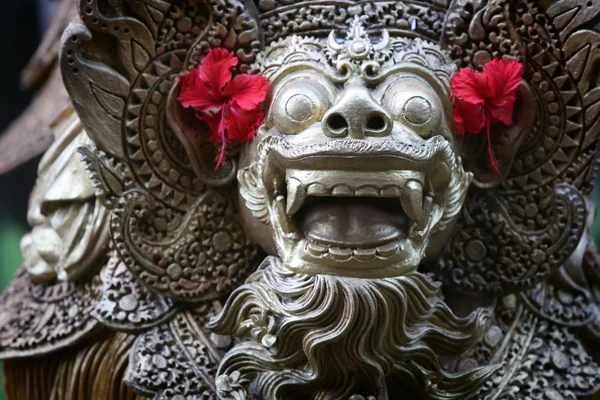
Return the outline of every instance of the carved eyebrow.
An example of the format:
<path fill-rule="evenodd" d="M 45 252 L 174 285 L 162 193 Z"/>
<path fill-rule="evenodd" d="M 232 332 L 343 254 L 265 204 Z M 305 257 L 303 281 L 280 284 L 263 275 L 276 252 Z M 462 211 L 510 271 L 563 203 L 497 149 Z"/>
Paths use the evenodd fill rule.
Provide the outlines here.
<path fill-rule="evenodd" d="M 442 79 L 433 71 L 411 63 L 400 63 L 385 69 L 379 74 L 371 76 L 363 77 L 367 83 L 375 86 L 379 86 L 387 81 L 391 77 L 394 75 L 401 77 L 402 71 L 407 73 L 406 77 L 412 77 L 416 80 L 420 80 L 425 84 L 426 84 L 438 95 L 446 97 L 449 95 L 450 88 L 449 83 Z"/>
<path fill-rule="evenodd" d="M 263 73 L 269 80 L 272 86 L 275 86 L 280 81 L 293 73 L 304 71 L 310 71 L 315 72 L 326 78 L 334 84 L 344 84 L 352 75 L 350 72 L 344 75 L 340 74 L 332 67 L 326 64 L 320 64 L 313 61 L 306 61 L 302 62 L 295 62 L 294 64 L 277 66 L 274 65 L 270 67 L 276 70 L 270 75 L 268 66 Z"/>
<path fill-rule="evenodd" d="M 386 91 L 393 85 L 400 81 L 409 81 L 414 82 L 414 86 L 419 85 L 431 90 L 433 93 L 439 94 L 431 84 L 428 80 L 424 79 L 422 76 L 412 73 L 404 74 L 400 73 L 391 74 L 387 74 L 386 79 L 377 86 L 378 90 Z"/>

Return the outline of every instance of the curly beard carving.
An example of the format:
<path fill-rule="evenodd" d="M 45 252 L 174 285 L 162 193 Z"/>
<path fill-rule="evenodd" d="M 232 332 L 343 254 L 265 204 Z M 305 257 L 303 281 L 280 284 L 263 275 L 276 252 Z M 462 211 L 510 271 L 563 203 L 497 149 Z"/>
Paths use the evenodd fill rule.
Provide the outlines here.
<path fill-rule="evenodd" d="M 244 336 L 251 340 L 239 344 L 227 353 L 220 365 L 217 382 L 220 398 L 231 398 L 288 399 L 340 399 L 355 395 L 374 398 L 467 399 L 492 372 L 494 368 L 478 369 L 459 374 L 445 373 L 439 364 L 436 354 L 455 355 L 464 351 L 479 339 L 488 319 L 487 311 L 480 309 L 466 318 L 458 318 L 441 299 L 439 284 L 416 272 L 397 277 L 380 279 L 362 279 L 323 275 L 305 275 L 292 272 L 275 257 L 268 257 L 246 283 L 233 292 L 220 314 L 210 324 L 216 333 Z"/>

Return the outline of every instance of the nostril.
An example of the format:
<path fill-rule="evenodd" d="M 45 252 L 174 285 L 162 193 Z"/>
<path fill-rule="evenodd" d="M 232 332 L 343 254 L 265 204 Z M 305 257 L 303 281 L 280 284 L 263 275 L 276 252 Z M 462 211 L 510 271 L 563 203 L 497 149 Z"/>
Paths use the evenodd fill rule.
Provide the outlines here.
<path fill-rule="evenodd" d="M 330 115 L 328 119 L 327 120 L 327 124 L 330 130 L 334 132 L 339 133 L 343 131 L 344 129 L 348 128 L 348 124 L 346 120 L 342 115 L 335 113 L 331 115 Z"/>
<path fill-rule="evenodd" d="M 383 130 L 386 126 L 386 124 L 383 118 L 379 116 L 371 116 L 367 121 L 367 128 L 374 131 L 379 131 Z"/>

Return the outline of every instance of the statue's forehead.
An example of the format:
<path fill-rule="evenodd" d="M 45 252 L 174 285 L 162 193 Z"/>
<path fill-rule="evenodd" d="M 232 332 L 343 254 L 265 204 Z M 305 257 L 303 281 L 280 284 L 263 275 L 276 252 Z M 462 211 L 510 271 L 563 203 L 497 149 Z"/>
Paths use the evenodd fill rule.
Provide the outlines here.
<path fill-rule="evenodd" d="M 425 70 L 416 70 L 412 68 L 403 69 L 399 68 L 390 73 L 386 74 L 383 78 L 371 84 L 361 79 L 345 80 L 340 79 L 333 67 L 323 64 L 315 64 L 313 65 L 306 65 L 303 69 L 293 68 L 283 69 L 272 82 L 272 90 L 275 92 L 291 84 L 298 85 L 306 84 L 311 85 L 324 85 L 333 88 L 343 89 L 344 86 L 350 82 L 364 85 L 373 91 L 382 92 L 397 84 L 402 84 L 405 86 L 426 88 L 434 91 L 442 96 L 446 96 L 448 92 L 444 86 L 435 85 L 436 76 Z M 442 89 L 439 92 L 435 89 Z"/>
<path fill-rule="evenodd" d="M 274 85 L 301 71 L 323 76 L 335 84 L 344 84 L 353 79 L 359 78 L 363 80 L 365 85 L 375 87 L 393 76 L 404 75 L 420 76 L 441 92 L 447 92 L 451 75 L 454 71 L 454 67 L 446 53 L 438 45 L 420 39 L 391 36 L 387 29 L 382 29 L 371 34 L 367 33 L 360 18 L 356 17 L 349 24 L 344 36 L 332 31 L 327 38 L 292 36 L 272 44 L 258 57 L 257 65 L 263 74 L 269 78 Z"/>

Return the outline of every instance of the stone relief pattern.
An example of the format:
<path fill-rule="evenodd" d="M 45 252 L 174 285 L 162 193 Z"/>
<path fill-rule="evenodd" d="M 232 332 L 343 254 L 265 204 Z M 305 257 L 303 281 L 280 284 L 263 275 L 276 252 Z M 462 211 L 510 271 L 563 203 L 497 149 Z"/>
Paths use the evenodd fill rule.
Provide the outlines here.
<path fill-rule="evenodd" d="M 267 50 L 258 56 L 255 66 L 265 76 L 271 79 L 278 71 L 302 60 L 311 63 L 328 64 L 338 73 L 339 85 L 355 70 L 360 70 L 364 79 L 375 84 L 381 79 L 382 71 L 401 63 L 410 63 L 421 66 L 431 71 L 443 82 L 449 87 L 451 77 L 455 69 L 452 65 L 448 65 L 445 56 L 438 51 L 431 43 L 417 38 L 408 45 L 403 39 L 392 38 L 385 34 L 363 59 L 355 59 L 342 44 L 333 48 L 317 38 L 296 36 L 281 39 L 271 44 Z M 352 41 L 371 40 L 358 19 L 354 19 L 351 23 L 352 28 L 348 31 L 345 38 L 334 35 L 329 39 L 343 40 L 347 43 Z"/>
<path fill-rule="evenodd" d="M 198 241 L 204 251 L 176 254 L 176 247 L 192 248 L 199 223 L 188 223 L 197 228 L 183 228 L 203 198 L 208 185 L 193 173 L 187 152 L 166 121 L 167 98 L 179 72 L 198 63 L 203 52 L 212 45 L 234 48 L 240 34 L 229 34 L 235 30 L 207 27 L 209 10 L 231 10 L 230 3 L 197 3 L 190 8 L 161 1 L 117 2 L 99 8 L 95 2 L 81 3 L 82 20 L 94 34 L 100 32 L 130 41 L 120 41 L 118 64 L 96 69 L 77 48 L 89 33 L 68 37 L 62 63 L 71 70 L 66 72 L 67 87 L 84 74 L 91 91 L 80 107 L 101 107 L 104 120 L 88 122 L 93 137 L 106 136 L 108 132 L 120 132 L 114 143 L 127 143 L 123 148 L 103 144 L 108 162 L 123 162 L 131 172 L 116 173 L 118 185 L 109 179 L 99 180 L 99 187 L 109 188 L 116 208 L 112 223 L 118 250 L 127 266 L 146 284 L 166 296 L 183 300 L 207 298 L 238 285 L 228 276 L 244 269 L 254 250 L 248 247 L 237 266 L 219 262 L 219 245 Z M 597 93 L 582 86 L 584 71 L 579 58 L 589 59 L 594 55 L 575 52 L 588 42 L 568 39 L 574 23 L 583 20 L 575 7 L 555 6 L 558 17 L 545 19 L 527 2 L 513 6 L 520 36 L 529 38 L 525 56 L 508 31 L 505 2 L 495 2 L 482 9 L 484 3 L 464 2 L 465 11 L 450 15 L 458 25 L 453 36 L 446 32 L 458 65 L 479 65 L 490 57 L 505 54 L 528 60 L 527 77 L 543 107 L 539 121 L 550 120 L 549 127 L 538 122 L 521 148 L 509 180 L 498 195 L 499 203 L 516 221 L 490 220 L 490 199 L 474 196 L 467 208 L 459 237 L 454 244 L 455 252 L 470 260 L 466 271 L 454 267 L 451 281 L 464 289 L 501 292 L 509 281 L 519 279 L 555 249 L 563 250 L 534 276 L 519 283 L 529 287 L 549 274 L 571 250 L 581 233 L 571 227 L 582 226 L 584 209 L 579 193 L 569 186 L 559 186 L 555 197 L 547 195 L 554 182 L 564 182 L 584 190 L 590 175 L 594 147 L 582 133 L 596 126 L 598 113 L 595 109 Z M 564 329 L 540 320 L 523 310 L 528 319 L 511 337 L 510 358 L 492 382 L 508 398 L 522 399 L 514 391 L 513 381 L 527 386 L 532 398 L 539 398 L 545 387 L 567 396 L 589 393 L 597 381 L 598 370 L 573 336 Z M 177 315 L 173 321 L 163 323 L 138 337 L 139 352 L 133 351 L 129 384 L 157 399 L 184 399 L 214 398 L 211 381 L 217 362 L 206 355 L 211 344 L 199 338 L 189 316 Z M 344 24 L 352 15 L 385 16 L 388 29 L 411 30 L 413 26 L 420 37 L 436 37 L 443 27 L 444 10 L 423 12 L 427 8 L 395 2 L 381 2 L 347 9 L 292 8 L 281 14 L 282 26 L 272 12 L 263 14 L 262 25 L 268 42 L 285 29 L 305 34 L 333 28 L 324 21 Z M 589 317 L 582 301 L 572 310 L 560 309 L 561 296 L 550 288 L 533 288 L 527 295 L 544 305 L 545 316 L 563 321 L 584 321 Z M 506 245 L 532 232 L 552 225 L 546 241 L 555 245 L 536 252 L 531 243 L 515 250 Z M 480 264 L 483 247 L 483 258 L 492 255 L 514 261 L 533 256 L 512 270 L 501 263 Z M 156 245 L 168 258 L 152 270 L 153 259 L 146 257 Z M 125 271 L 106 284 L 115 288 L 113 302 L 122 295 L 118 283 L 128 277 Z M 547 341 L 525 346 L 533 332 L 544 332 Z M 519 365 L 519 374 L 512 374 L 510 384 L 503 383 L 509 367 Z M 208 254 L 213 264 L 188 267 Z M 251 54 L 258 41 L 253 37 L 243 54 Z M 115 321 L 124 314 L 106 313 L 106 321 Z M 565 359 L 554 361 L 553 354 L 567 354 Z M 197 40 L 208 29 L 210 39 Z M 268 11 L 268 2 L 262 1 L 261 11 Z M 491 33 L 492 40 L 481 39 L 482 34 Z M 108 88 L 100 85 L 110 81 L 116 86 Z M 187 56 L 190 45 L 195 47 L 191 57 Z M 480 24 L 471 24 L 471 13 Z M 546 290 L 542 299 L 535 290 Z M 531 149 L 545 148 L 543 155 Z M 130 191 L 135 185 L 144 191 Z M 493 353 L 488 348 L 485 360 Z M 237 245 L 243 247 L 239 234 Z M 235 2 L 238 11 L 244 8 Z"/>
<path fill-rule="evenodd" d="M 164 296 L 184 301 L 213 298 L 217 294 L 226 294 L 242 282 L 253 267 L 252 261 L 256 255 L 256 248 L 247 244 L 247 239 L 241 227 L 233 218 L 232 194 L 209 191 L 185 214 L 178 213 L 153 199 L 149 194 L 139 191 L 132 191 L 125 194 L 113 212 L 111 222 L 111 231 L 117 250 L 126 266 L 138 276 L 142 282 Z"/>
<path fill-rule="evenodd" d="M 167 122 L 166 113 L 168 96 L 179 74 L 194 65 L 187 55 L 195 53 L 189 48 L 201 44 L 205 52 L 211 47 L 224 47 L 234 50 L 259 47 L 257 27 L 246 27 L 247 14 L 241 15 L 242 6 L 239 2 L 199 1 L 192 2 L 134 1 L 123 2 L 109 10 L 100 10 L 96 0 L 86 1 L 81 4 L 80 14 L 84 24 L 71 27 L 64 42 L 63 72 L 67 87 L 79 92 L 75 98 L 100 106 L 99 115 L 88 117 L 106 120 L 112 126 L 96 127 L 88 126 L 85 114 L 82 121 L 93 138 L 104 135 L 115 136 L 107 152 L 125 158 L 138 183 L 159 199 L 183 211 L 203 192 L 205 185 L 192 171 L 186 151 Z M 85 59 L 86 49 L 102 45 L 102 41 L 93 39 L 88 47 L 80 43 L 89 38 L 90 30 L 92 35 L 109 35 L 120 42 L 115 57 L 104 57 L 104 69 Z M 88 99 L 83 98 L 80 86 L 87 84 L 92 88 Z M 241 63 L 246 66 L 251 63 L 257 50 L 253 50 Z M 195 55 L 199 63 L 200 53 Z"/>
<path fill-rule="evenodd" d="M 11 284 L 0 297 L 0 314 L 3 318 L 0 322 L 0 359 L 4 359 L 44 354 L 70 346 L 93 332 L 98 324 L 90 315 L 100 296 L 101 289 L 99 280 L 95 278 L 88 282 L 60 282 L 52 284 L 36 284 L 32 283 L 27 272 L 22 269 L 17 272 Z"/>
<path fill-rule="evenodd" d="M 117 256 L 113 255 L 104 269 L 101 273 L 103 284 L 102 295 L 91 315 L 106 326 L 119 331 L 137 331 L 149 328 L 163 322 L 176 311 L 177 307 L 173 301 L 148 291 L 133 275 L 125 265 Z"/>
<path fill-rule="evenodd" d="M 480 68 L 491 59 L 508 55 L 515 57 L 522 61 L 519 44 L 510 37 L 508 30 L 508 24 L 505 19 L 504 10 L 507 1 L 465 0 L 456 0 L 448 14 L 442 37 L 442 43 L 446 44 L 452 58 L 460 68 L 473 67 Z"/>
<path fill-rule="evenodd" d="M 156 400 L 202 400 L 217 399 L 213 378 L 216 373 L 220 357 L 212 343 L 205 335 L 204 328 L 199 325 L 196 316 L 188 312 L 177 314 L 171 321 L 162 324 L 140 335 L 135 342 L 130 357 L 130 361 L 125 381 L 137 391 Z"/>
<path fill-rule="evenodd" d="M 96 196 L 108 209 L 112 209 L 116 204 L 120 195 L 125 191 L 135 187 L 133 177 L 126 164 L 116 159 L 109 156 L 104 152 L 92 146 L 82 146 L 78 149 L 82 156 L 82 160 L 96 191 Z"/>
<path fill-rule="evenodd" d="M 442 34 L 446 12 L 446 6 L 442 4 L 407 1 L 377 1 L 371 2 L 361 1 L 357 2 L 341 1 L 334 4 L 329 3 L 313 4 L 308 5 L 304 2 L 265 0 L 259 0 L 258 5 L 261 12 L 261 28 L 267 45 L 277 40 L 294 34 L 304 36 L 328 34 L 333 29 L 344 30 L 351 19 L 357 16 L 373 31 L 386 29 L 392 34 L 402 34 L 408 36 L 416 36 L 437 42 Z"/>
<path fill-rule="evenodd" d="M 114 209 L 112 220 L 113 238 L 121 258 L 138 279 L 152 290 L 168 298 L 191 301 L 220 296 L 244 279 L 256 250 L 248 244 L 229 203 L 225 214 L 221 197 L 232 195 L 227 187 L 222 196 L 218 192 L 228 178 L 212 171 L 212 160 L 197 160 L 194 156 L 198 148 L 211 147 L 205 152 L 210 159 L 214 151 L 206 138 L 195 137 L 189 142 L 176 124 L 172 124 L 169 115 L 179 74 L 196 65 L 210 47 L 226 47 L 240 57 L 240 70 L 246 70 L 260 47 L 258 24 L 251 18 L 242 2 L 235 0 L 198 0 L 194 1 L 130 0 L 104 3 L 93 0 L 80 0 L 80 23 L 72 24 L 64 34 L 61 64 L 65 84 L 86 130 L 98 148 L 82 149 L 84 159 L 99 195 L 107 206 Z M 173 221 L 161 232 L 138 232 L 140 214 L 146 225 L 160 230 L 165 218 L 152 213 L 157 210 L 177 220 L 190 220 L 199 201 L 207 211 L 192 224 L 180 227 L 176 234 L 187 243 L 183 250 L 172 247 L 170 232 L 177 223 Z M 220 239 L 231 237 L 233 242 L 224 244 L 216 239 L 217 249 L 203 235 L 220 233 Z M 157 248 L 169 250 L 169 255 L 159 261 L 153 258 Z M 230 176 L 235 176 L 235 161 L 228 167 Z M 229 256 L 222 253 L 225 247 L 233 250 Z M 136 228 L 128 231 L 118 231 L 123 226 Z M 116 321 L 122 316 L 103 316 Z M 211 205 L 206 202 L 213 199 L 221 203 Z M 201 236 L 204 243 L 192 243 Z"/>
<path fill-rule="evenodd" d="M 235 49 L 234 53 L 240 62 L 238 66 L 234 67 L 234 72 L 247 73 L 262 47 L 260 38 L 262 34 L 259 29 L 259 25 L 254 16 L 248 13 L 246 4 L 242 1 L 230 0 L 211 0 L 210 4 L 213 14 L 213 24 L 208 27 L 208 32 L 206 38 L 200 41 L 196 41 L 190 53 L 189 57 L 191 65 L 198 65 L 202 57 L 210 48 L 221 47 Z"/>
<path fill-rule="evenodd" d="M 558 325 L 574 328 L 584 327 L 592 322 L 595 316 L 594 309 L 596 306 L 588 291 L 581 290 L 577 291 L 573 287 L 566 291 L 547 282 L 543 282 L 525 292 L 520 293 L 521 298 L 528 307 L 531 312 L 546 320 L 553 322 Z"/>
<path fill-rule="evenodd" d="M 594 167 L 595 145 L 600 125 L 599 91 L 594 88 L 593 75 L 587 65 L 600 57 L 596 44 L 600 42 L 600 34 L 578 28 L 583 24 L 598 18 L 600 7 L 589 1 L 558 1 L 544 13 L 538 11 L 532 2 L 521 1 L 508 3 L 504 1 L 476 2 L 457 1 L 457 7 L 449 12 L 449 22 L 444 38 L 457 63 L 463 67 L 470 65 L 477 67 L 483 61 L 502 55 L 509 55 L 526 61 L 525 81 L 537 102 L 535 123 L 532 130 L 519 147 L 509 175 L 500 186 L 486 191 L 471 190 L 464 208 L 457 235 L 450 243 L 447 254 L 441 263 L 440 270 L 446 281 L 463 291 L 500 293 L 510 290 L 524 290 L 545 279 L 564 262 L 578 244 L 582 234 L 586 211 L 582 193 L 589 191 Z"/>
<path fill-rule="evenodd" d="M 524 400 L 561 399 L 575 400 L 580 397 L 590 395 L 600 388 L 600 368 L 587 353 L 577 338 L 566 328 L 540 319 L 520 304 L 514 295 L 509 295 L 501 300 L 496 309 L 494 322 L 480 343 L 456 363 L 456 369 L 460 370 L 479 365 L 487 365 L 490 361 L 499 363 L 499 367 L 474 398 L 478 399 Z"/>

